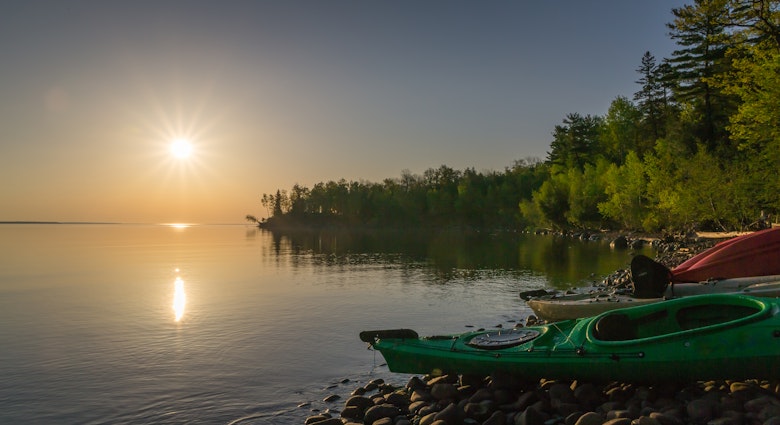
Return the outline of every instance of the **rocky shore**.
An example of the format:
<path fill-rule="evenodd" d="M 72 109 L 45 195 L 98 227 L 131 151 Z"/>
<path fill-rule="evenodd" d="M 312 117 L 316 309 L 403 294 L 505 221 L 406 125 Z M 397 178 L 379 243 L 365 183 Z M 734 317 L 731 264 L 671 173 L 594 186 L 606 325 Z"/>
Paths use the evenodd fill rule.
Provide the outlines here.
<path fill-rule="evenodd" d="M 640 383 L 618 382 L 605 383 L 543 380 L 536 382 L 519 381 L 510 376 L 495 376 L 484 377 L 447 375 L 438 377 L 414 376 L 404 385 L 393 385 L 378 379 L 355 389 L 344 403 L 341 410 L 334 409 L 307 417 L 304 425 L 613 425 L 780 425 L 780 383 L 767 381 L 712 381 L 683 384 L 645 385 Z M 644 243 L 653 243 L 657 253 L 656 260 L 671 268 L 699 252 L 712 246 L 721 239 L 713 238 L 643 238 Z M 631 285 L 628 269 L 617 271 L 604 279 L 600 285 L 617 287 Z M 533 323 L 534 317 L 527 317 L 526 323 Z M 630 244 L 636 239 L 626 238 L 625 243 Z"/>
<path fill-rule="evenodd" d="M 312 416 L 306 419 L 305 425 L 557 425 L 681 425 L 685 424 L 738 425 L 746 424 L 769 425 L 780 425 L 780 402 L 777 385 L 758 381 L 734 382 L 699 382 L 686 385 L 672 385 L 650 386 L 618 382 L 602 384 L 556 381 L 518 382 L 507 376 L 476 377 L 460 376 L 426 377 L 411 377 L 406 385 L 396 387 L 377 380 L 356 389 L 346 401 L 340 413 L 332 412 Z"/>

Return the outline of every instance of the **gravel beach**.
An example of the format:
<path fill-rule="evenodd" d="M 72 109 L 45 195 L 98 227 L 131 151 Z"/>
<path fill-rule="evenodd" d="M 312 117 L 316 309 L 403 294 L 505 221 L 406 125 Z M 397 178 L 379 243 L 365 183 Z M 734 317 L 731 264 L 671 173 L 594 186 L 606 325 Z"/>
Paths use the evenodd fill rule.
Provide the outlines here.
<path fill-rule="evenodd" d="M 405 384 L 393 385 L 377 379 L 355 389 L 339 409 L 329 409 L 325 412 L 315 412 L 304 421 L 306 425 L 550 425 L 670 425 L 693 424 L 722 425 L 780 425 L 780 383 L 760 380 L 692 382 L 685 384 L 643 385 L 639 383 L 621 382 L 602 383 L 554 380 L 543 380 L 536 382 L 519 381 L 510 376 L 445 376 L 414 376 Z M 656 260 L 671 268 L 724 239 L 718 235 L 708 237 L 643 239 L 654 244 L 658 254 Z M 628 269 L 616 271 L 598 284 L 617 287 L 631 285 Z M 531 316 L 523 320 L 529 325 L 535 318 Z"/>

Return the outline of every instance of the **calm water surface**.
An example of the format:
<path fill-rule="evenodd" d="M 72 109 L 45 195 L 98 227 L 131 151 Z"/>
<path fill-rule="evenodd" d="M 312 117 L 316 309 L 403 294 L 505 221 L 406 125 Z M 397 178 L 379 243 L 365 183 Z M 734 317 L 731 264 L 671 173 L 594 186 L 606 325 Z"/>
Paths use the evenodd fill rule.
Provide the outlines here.
<path fill-rule="evenodd" d="M 485 327 L 510 324 L 530 314 L 518 295 L 520 290 L 588 284 L 629 263 L 632 252 L 610 250 L 605 243 L 588 243 L 543 236 L 438 235 L 431 237 L 387 233 L 378 235 L 304 234 L 281 236 L 243 226 L 195 226 L 184 228 L 144 225 L 5 225 L 0 225 L 0 423 L 115 424 L 123 423 L 300 424 L 313 411 L 340 408 L 351 390 L 377 377 L 403 384 L 408 377 L 388 373 L 379 356 L 357 339 L 359 331 L 371 328 L 413 327 L 422 334 L 466 331 L 468 326 Z M 322 400 L 333 393 L 343 398 L 332 404 Z"/>

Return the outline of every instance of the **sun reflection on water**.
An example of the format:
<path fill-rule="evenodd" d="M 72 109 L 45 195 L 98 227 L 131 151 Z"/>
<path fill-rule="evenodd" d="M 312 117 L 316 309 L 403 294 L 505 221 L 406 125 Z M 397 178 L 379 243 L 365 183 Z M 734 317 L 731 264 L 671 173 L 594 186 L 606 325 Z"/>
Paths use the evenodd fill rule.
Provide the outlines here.
<path fill-rule="evenodd" d="M 173 308 L 175 315 L 175 321 L 178 322 L 181 320 L 184 314 L 186 302 L 186 296 L 184 288 L 184 282 L 181 278 L 177 276 L 174 285 L 174 291 Z"/>

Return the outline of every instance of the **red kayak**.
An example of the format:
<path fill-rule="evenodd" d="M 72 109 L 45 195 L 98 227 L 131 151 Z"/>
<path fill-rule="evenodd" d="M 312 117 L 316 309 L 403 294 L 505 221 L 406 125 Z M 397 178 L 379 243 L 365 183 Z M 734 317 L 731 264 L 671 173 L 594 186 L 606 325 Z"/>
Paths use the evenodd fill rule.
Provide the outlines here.
<path fill-rule="evenodd" d="M 675 268 L 671 272 L 673 282 L 699 282 L 711 279 L 723 279 L 750 276 L 757 276 L 776 275 L 780 274 L 780 228 L 772 228 L 733 238 L 719 243 L 707 250 L 692 257 Z"/>

